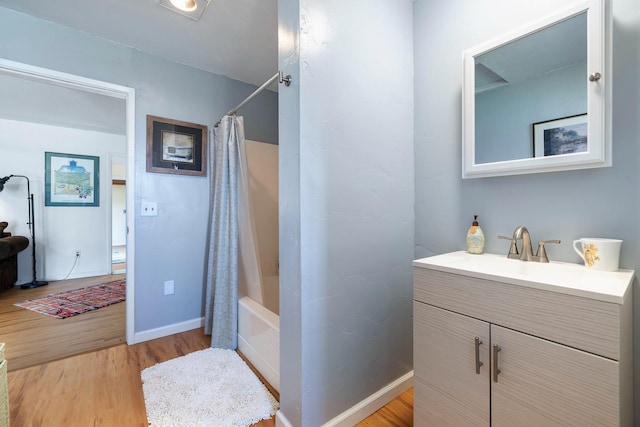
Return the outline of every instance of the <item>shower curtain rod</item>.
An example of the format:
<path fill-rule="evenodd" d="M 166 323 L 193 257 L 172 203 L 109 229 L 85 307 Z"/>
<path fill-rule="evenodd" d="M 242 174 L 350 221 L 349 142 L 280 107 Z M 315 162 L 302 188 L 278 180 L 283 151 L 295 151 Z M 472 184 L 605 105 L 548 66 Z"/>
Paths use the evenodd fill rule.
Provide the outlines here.
<path fill-rule="evenodd" d="M 278 80 L 279 83 L 285 83 L 285 86 L 290 86 L 292 79 L 290 75 L 284 76 L 283 75 L 282 71 L 280 71 L 277 73 L 264 83 L 256 90 L 237 106 L 233 109 L 228 112 L 227 115 L 234 115 L 240 109 L 249 102 L 254 99 L 257 95 L 263 91 L 271 84 L 275 81 Z"/>

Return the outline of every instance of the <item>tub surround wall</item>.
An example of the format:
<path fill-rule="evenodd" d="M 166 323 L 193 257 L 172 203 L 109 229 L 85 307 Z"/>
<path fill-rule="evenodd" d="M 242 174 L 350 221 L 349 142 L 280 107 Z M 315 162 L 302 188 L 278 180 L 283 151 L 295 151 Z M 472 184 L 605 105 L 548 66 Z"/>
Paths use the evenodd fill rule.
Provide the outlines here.
<path fill-rule="evenodd" d="M 260 303 L 278 315 L 278 305 L 279 293 L 278 284 L 279 254 L 278 234 L 279 230 L 278 205 L 278 145 L 246 140 L 246 149 L 247 167 L 249 178 L 249 190 L 254 218 L 255 232 L 258 258 L 262 275 L 262 289 L 259 289 L 261 283 L 253 284 L 242 283 L 246 279 L 241 274 L 240 291 Z"/>
<path fill-rule="evenodd" d="M 279 68 L 294 78 L 291 88 L 280 87 L 280 264 L 287 267 L 280 270 L 281 362 L 281 416 L 296 426 L 319 426 L 342 414 L 412 370 L 412 327 L 411 320 L 413 237 L 413 111 L 411 1 L 394 0 L 334 2 L 317 0 L 280 0 L 278 4 L 280 41 Z"/>
<path fill-rule="evenodd" d="M 247 169 L 249 177 L 249 189 L 254 217 L 257 250 L 262 273 L 261 283 L 246 283 L 245 274 L 239 276 L 238 328 L 238 349 L 262 375 L 271 386 L 280 392 L 280 336 L 278 311 L 279 292 L 277 270 L 278 248 L 278 146 L 246 140 Z"/>
<path fill-rule="evenodd" d="M 507 255 L 508 242 L 497 239 L 497 235 L 510 235 L 517 226 L 526 225 L 534 240 L 560 239 L 563 244 L 550 246 L 547 250 L 551 260 L 577 263 L 581 261 L 571 247 L 571 240 L 582 237 L 607 237 L 624 239 L 620 262 L 622 268 L 640 270 L 640 230 L 637 225 L 640 202 L 640 170 L 637 166 L 640 158 L 640 83 L 640 16 L 636 0 L 612 0 L 613 22 L 613 166 L 609 168 L 465 180 L 461 180 L 461 90 L 462 74 L 461 51 L 575 2 L 570 0 L 512 1 L 483 0 L 478 2 L 415 0 L 414 8 L 415 112 L 416 119 L 415 140 L 416 189 L 416 259 L 465 248 L 464 236 L 474 213 L 478 214 L 487 239 L 485 251 Z M 635 328 L 635 390 L 636 408 L 640 403 L 640 328 Z M 635 291 L 635 318 L 640 315 L 640 293 Z"/>
<path fill-rule="evenodd" d="M 279 285 L 279 277 L 277 274 L 272 276 L 263 276 L 262 281 L 263 293 L 264 295 L 263 304 L 265 308 L 277 315 L 280 313 L 279 306 L 279 296 L 280 292 Z"/>
<path fill-rule="evenodd" d="M 246 152 L 251 200 L 253 208 L 261 267 L 263 276 L 272 276 L 278 274 L 278 146 L 257 141 L 246 140 Z"/>

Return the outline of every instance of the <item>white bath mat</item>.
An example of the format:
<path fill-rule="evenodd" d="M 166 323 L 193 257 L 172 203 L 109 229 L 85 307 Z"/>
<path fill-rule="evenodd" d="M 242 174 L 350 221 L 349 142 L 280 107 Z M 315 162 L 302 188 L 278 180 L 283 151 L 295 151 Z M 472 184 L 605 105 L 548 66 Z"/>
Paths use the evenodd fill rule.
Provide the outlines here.
<path fill-rule="evenodd" d="M 141 374 L 148 421 L 152 427 L 177 427 L 182 426 L 217 427 L 248 426 L 262 420 L 272 417 L 278 408 L 278 403 L 256 376 L 235 351 L 213 348 L 209 348 L 158 364 L 143 370 Z"/>

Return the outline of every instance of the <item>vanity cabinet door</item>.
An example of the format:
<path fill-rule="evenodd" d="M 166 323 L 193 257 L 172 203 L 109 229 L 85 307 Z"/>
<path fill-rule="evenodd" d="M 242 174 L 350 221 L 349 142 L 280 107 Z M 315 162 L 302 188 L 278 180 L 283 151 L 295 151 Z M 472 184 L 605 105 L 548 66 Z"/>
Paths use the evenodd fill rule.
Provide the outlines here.
<path fill-rule="evenodd" d="M 497 366 L 499 370 L 497 382 L 492 381 L 491 413 L 493 427 L 534 426 L 620 426 L 618 405 L 619 399 L 618 362 L 498 326 L 491 325 L 492 357 L 494 344 L 499 346 Z"/>
<path fill-rule="evenodd" d="M 414 426 L 490 426 L 489 335 L 489 324 L 478 320 L 419 302 L 414 302 Z M 479 359 L 483 364 L 476 374 L 476 352 L 475 336 L 483 342 L 478 347 Z"/>

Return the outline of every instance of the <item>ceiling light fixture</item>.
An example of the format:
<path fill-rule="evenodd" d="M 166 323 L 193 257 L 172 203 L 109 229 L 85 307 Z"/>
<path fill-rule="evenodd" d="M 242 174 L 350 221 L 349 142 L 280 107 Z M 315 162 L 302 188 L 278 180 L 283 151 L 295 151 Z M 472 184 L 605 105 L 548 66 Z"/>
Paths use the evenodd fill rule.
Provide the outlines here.
<path fill-rule="evenodd" d="M 170 0 L 171 4 L 172 4 L 177 8 L 183 11 L 188 12 L 194 11 L 197 7 L 196 1 L 192 0 Z"/>
<path fill-rule="evenodd" d="M 187 17 L 195 21 L 198 21 L 211 0 L 156 0 L 156 3 L 160 6 L 164 7 L 174 12 Z"/>

